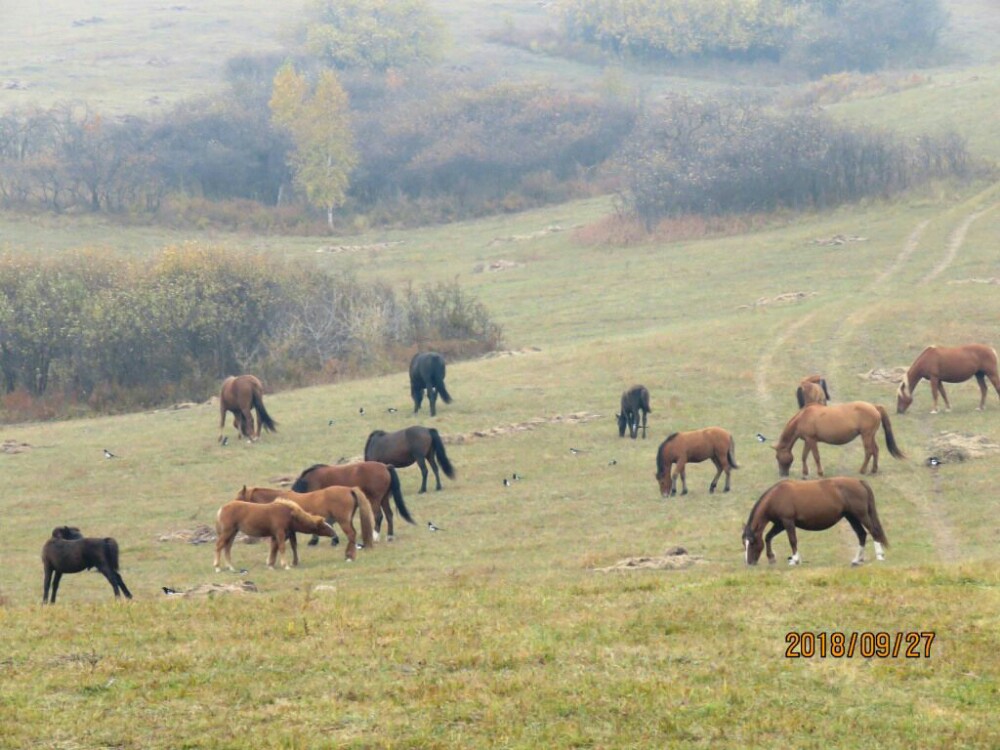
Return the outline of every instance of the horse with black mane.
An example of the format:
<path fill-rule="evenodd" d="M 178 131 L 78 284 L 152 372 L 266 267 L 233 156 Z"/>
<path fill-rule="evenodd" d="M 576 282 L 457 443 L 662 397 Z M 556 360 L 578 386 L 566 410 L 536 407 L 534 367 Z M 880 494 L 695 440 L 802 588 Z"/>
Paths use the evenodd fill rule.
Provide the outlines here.
<path fill-rule="evenodd" d="M 245 375 L 227 377 L 222 385 L 220 393 L 220 429 L 219 442 L 223 438 L 222 433 L 227 412 L 232 412 L 234 416 L 233 425 L 249 442 L 259 439 L 262 427 L 272 432 L 277 432 L 277 424 L 265 409 L 263 401 L 263 386 L 260 380 L 252 375 Z M 257 416 L 256 428 L 251 410 L 256 410 Z"/>
<path fill-rule="evenodd" d="M 714 493 L 720 476 L 724 471 L 726 476 L 724 492 L 730 491 L 730 477 L 732 469 L 738 469 L 734 454 L 734 439 L 730 432 L 720 427 L 709 427 L 699 430 L 672 433 L 658 447 L 656 457 L 656 478 L 659 484 L 661 496 L 676 495 L 678 475 L 681 479 L 683 490 L 682 495 L 687 494 L 686 477 L 686 463 L 698 463 L 710 459 L 718 470 L 710 485 L 710 493 Z M 675 463 L 676 467 L 671 477 L 671 468 Z"/>
<path fill-rule="evenodd" d="M 640 411 L 641 413 L 641 426 L 643 439 L 647 438 L 647 414 L 652 412 L 649 403 L 650 397 L 648 389 L 641 385 L 635 385 L 622 393 L 620 405 L 620 413 L 616 414 L 619 431 L 619 436 L 624 437 L 626 426 L 629 430 L 630 437 L 636 440 L 640 425 Z"/>
<path fill-rule="evenodd" d="M 411 393 L 414 404 L 414 415 L 418 412 L 422 403 L 424 391 L 426 390 L 430 408 L 430 416 L 436 416 L 436 403 L 438 394 L 447 403 L 451 403 L 452 399 L 445 386 L 446 365 L 443 356 L 435 352 L 424 352 L 415 354 L 410 363 L 409 369 Z"/>
<path fill-rule="evenodd" d="M 933 401 L 932 414 L 938 412 L 938 394 L 944 399 L 946 410 L 950 411 L 950 404 L 943 383 L 960 383 L 975 377 L 981 391 L 981 400 L 977 410 L 984 410 L 988 391 L 986 384 L 987 377 L 1000 397 L 1000 374 L 998 370 L 998 356 L 996 350 L 986 345 L 974 343 L 956 347 L 943 347 L 931 346 L 924 349 L 908 370 L 897 391 L 897 413 L 905 413 L 913 400 L 913 391 L 922 379 L 927 379 L 930 383 Z"/>
<path fill-rule="evenodd" d="M 364 451 L 365 461 L 378 461 L 399 468 L 405 468 L 416 462 L 422 474 L 422 483 L 420 493 L 426 492 L 428 473 L 425 462 L 429 462 L 434 473 L 436 482 L 436 490 L 442 490 L 438 468 L 438 462 L 448 478 L 455 478 L 455 471 L 446 453 L 443 443 L 437 430 L 417 425 L 391 433 L 376 429 L 368 436 Z"/>
<path fill-rule="evenodd" d="M 57 592 L 62 575 L 76 573 L 95 567 L 111 584 L 116 598 L 120 598 L 121 593 L 131 600 L 132 596 L 119 572 L 119 549 L 116 540 L 112 538 L 85 538 L 78 527 L 63 526 L 53 529 L 51 536 L 43 546 L 41 555 L 44 568 L 43 603 L 55 603 Z M 49 598 L 51 583 L 51 600 Z"/>
<path fill-rule="evenodd" d="M 825 379 L 819 375 L 813 375 L 802 379 L 799 384 L 796 390 L 796 395 L 798 403 L 800 409 L 809 404 L 814 403 L 818 403 L 822 405 L 826 405 L 830 399 L 828 388 Z"/>
<path fill-rule="evenodd" d="M 861 565 L 864 561 L 865 544 L 868 531 L 873 536 L 877 560 L 884 560 L 883 547 L 888 547 L 888 542 L 878 516 L 872 489 L 866 481 L 848 477 L 837 477 L 815 481 L 782 480 L 767 489 L 754 504 L 742 534 L 746 564 L 755 566 L 765 546 L 769 563 L 775 563 L 775 556 L 772 550 L 772 539 L 783 531 L 787 533 L 792 551 L 788 564 L 797 565 L 800 561 L 797 545 L 796 527 L 807 530 L 826 530 L 845 517 L 858 537 L 859 548 L 851 565 Z M 763 532 L 768 523 L 773 525 L 764 537 Z"/>
<path fill-rule="evenodd" d="M 378 461 L 365 461 L 351 464 L 339 465 L 316 464 L 304 470 L 292 485 L 291 490 L 298 493 L 310 492 L 331 486 L 359 487 L 368 498 L 375 515 L 375 532 L 380 533 L 383 513 L 387 521 L 387 541 L 394 540 L 394 517 L 390 501 L 395 500 L 396 508 L 405 521 L 414 524 L 403 498 L 400 482 L 395 468 Z M 313 545 L 318 544 L 318 537 L 313 537 L 308 544 Z M 338 538 L 334 533 L 330 544 L 338 544 Z"/>

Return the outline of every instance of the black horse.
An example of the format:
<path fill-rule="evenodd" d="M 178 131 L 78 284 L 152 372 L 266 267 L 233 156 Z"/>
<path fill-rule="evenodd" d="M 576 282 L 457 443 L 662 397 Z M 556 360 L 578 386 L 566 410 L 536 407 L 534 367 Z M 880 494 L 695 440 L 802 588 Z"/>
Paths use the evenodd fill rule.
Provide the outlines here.
<path fill-rule="evenodd" d="M 444 384 L 446 369 L 444 358 L 439 354 L 434 352 L 417 353 L 412 359 L 409 367 L 411 394 L 415 405 L 414 414 L 418 412 L 421 406 L 424 390 L 426 389 L 430 406 L 431 417 L 436 416 L 436 401 L 439 393 L 445 403 L 451 403 L 452 399 Z"/>
<path fill-rule="evenodd" d="M 85 538 L 77 527 L 64 526 L 53 529 L 51 537 L 43 546 L 42 557 L 44 572 L 43 603 L 50 601 L 54 604 L 62 575 L 76 573 L 89 569 L 95 568 L 105 576 L 112 586 L 116 599 L 122 592 L 128 599 L 133 598 L 118 571 L 119 552 L 117 542 L 112 538 Z M 51 583 L 51 600 L 49 598 Z"/>
<path fill-rule="evenodd" d="M 399 468 L 407 467 L 417 462 L 422 474 L 422 483 L 420 493 L 426 492 L 428 473 L 425 462 L 429 462 L 434 472 L 436 481 L 436 490 L 442 490 L 437 463 L 439 462 L 447 477 L 455 478 L 455 471 L 446 454 L 443 443 L 437 430 L 420 426 L 412 426 L 403 430 L 390 433 L 380 430 L 373 431 L 367 439 L 364 451 L 365 461 L 377 461 Z"/>
<path fill-rule="evenodd" d="M 620 412 L 617 416 L 620 437 L 624 437 L 626 427 L 628 427 L 631 439 L 636 439 L 640 425 L 640 411 L 641 413 L 641 421 L 642 437 L 646 439 L 647 415 L 652 411 L 649 405 L 649 391 L 643 385 L 635 385 L 622 393 L 621 400 Z"/>

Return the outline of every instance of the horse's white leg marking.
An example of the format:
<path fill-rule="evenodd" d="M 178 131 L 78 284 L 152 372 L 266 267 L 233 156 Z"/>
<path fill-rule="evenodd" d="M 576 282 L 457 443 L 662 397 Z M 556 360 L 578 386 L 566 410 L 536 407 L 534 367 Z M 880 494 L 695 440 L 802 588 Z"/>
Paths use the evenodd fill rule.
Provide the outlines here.
<path fill-rule="evenodd" d="M 876 541 L 875 540 L 874 544 L 877 560 L 885 560 L 884 550 L 882 544 Z"/>
<path fill-rule="evenodd" d="M 745 563 L 749 565 L 749 540 L 745 539 L 744 538 L 745 552 Z"/>
<path fill-rule="evenodd" d="M 801 559 L 797 550 L 789 559 L 789 565 L 796 565 L 800 564 Z"/>
<path fill-rule="evenodd" d="M 380 538 L 380 536 L 379 532 L 375 531 L 374 533 L 373 531 L 373 540 L 374 542 L 378 542 Z"/>
<path fill-rule="evenodd" d="M 862 544 L 858 549 L 857 553 L 851 564 L 855 566 L 860 565 L 864 562 L 864 547 Z"/>

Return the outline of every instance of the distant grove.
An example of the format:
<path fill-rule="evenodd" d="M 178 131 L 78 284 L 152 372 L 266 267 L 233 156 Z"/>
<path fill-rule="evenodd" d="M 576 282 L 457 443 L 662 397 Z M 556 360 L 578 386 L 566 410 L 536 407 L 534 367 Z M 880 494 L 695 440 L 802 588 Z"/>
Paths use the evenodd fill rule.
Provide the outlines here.
<path fill-rule="evenodd" d="M 610 73 L 586 92 L 537 81 L 495 82 L 488 73 L 443 63 L 444 26 L 421 0 L 323 0 L 309 4 L 286 53 L 242 56 L 227 62 L 228 89 L 152 117 L 109 118 L 83 104 L 0 112 L 0 207 L 142 216 L 167 225 L 236 227 L 256 231 L 362 230 L 372 225 L 424 223 L 515 210 L 588 194 L 620 191 L 627 207 L 647 223 L 665 215 L 696 212 L 721 213 L 821 206 L 899 191 L 927 178 L 965 173 L 969 164 L 963 141 L 950 135 L 918 140 L 914 146 L 887 134 L 849 128 L 810 113 L 767 114 L 766 103 L 704 103 L 679 97 L 650 103 Z M 765 58 L 785 61 L 795 73 L 869 69 L 930 54 L 946 19 L 937 0 L 568 0 L 553 5 L 560 43 L 542 48 L 554 54 L 571 54 L 582 45 L 599 51 L 600 59 Z"/>

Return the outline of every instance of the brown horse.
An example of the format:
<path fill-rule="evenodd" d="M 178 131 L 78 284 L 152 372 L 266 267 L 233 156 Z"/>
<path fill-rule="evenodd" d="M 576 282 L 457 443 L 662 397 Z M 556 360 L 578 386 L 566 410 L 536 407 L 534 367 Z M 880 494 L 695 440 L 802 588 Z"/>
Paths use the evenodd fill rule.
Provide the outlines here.
<path fill-rule="evenodd" d="M 877 473 L 879 449 L 874 436 L 881 422 L 887 447 L 893 457 L 900 459 L 906 458 L 896 444 L 889 417 L 885 407 L 858 401 L 825 406 L 818 404 L 807 405 L 788 421 L 775 447 L 780 476 L 788 476 L 793 457 L 792 452 L 795 442 L 801 438 L 805 442 L 802 457 L 804 478 L 808 476 L 807 456 L 812 451 L 818 475 L 824 476 L 818 450 L 818 442 L 840 445 L 847 444 L 860 435 L 864 443 L 865 457 L 859 473 L 864 474 L 870 459 L 872 463 L 871 474 Z"/>
<path fill-rule="evenodd" d="M 359 510 L 363 541 L 366 549 L 372 549 L 375 541 L 373 512 L 368 499 L 362 489 L 356 487 L 332 486 L 306 493 L 298 493 L 287 490 L 244 486 L 234 499 L 254 503 L 270 503 L 281 497 L 294 502 L 307 512 L 324 518 L 332 525 L 335 520 L 342 528 L 348 539 L 345 552 L 346 560 L 351 561 L 355 560 L 357 536 L 353 524 L 354 513 Z M 293 551 L 293 566 L 298 564 L 297 547 L 294 530 L 289 535 Z"/>
<path fill-rule="evenodd" d="M 280 555 L 281 566 L 288 569 L 284 553 L 286 539 L 295 532 L 316 534 L 322 536 L 331 536 L 334 528 L 321 517 L 308 513 L 295 503 L 279 497 L 271 503 L 264 505 L 235 500 L 225 504 L 218 510 L 216 525 L 217 538 L 214 562 L 216 572 L 220 572 L 220 558 L 223 553 L 229 570 L 235 571 L 231 561 L 231 548 L 237 532 L 241 531 L 250 537 L 271 537 L 271 545 L 267 563 L 270 568 L 274 567 L 276 557 Z M 292 544 L 295 553 L 294 540 Z"/>
<path fill-rule="evenodd" d="M 681 479 L 684 495 L 688 493 L 685 468 L 687 463 L 697 463 L 711 459 L 718 471 L 710 485 L 710 493 L 714 493 L 720 475 L 725 472 L 725 492 L 730 491 L 730 478 L 731 470 L 740 468 L 735 461 L 733 436 L 727 430 L 717 427 L 710 427 L 687 432 L 673 433 L 664 440 L 657 449 L 656 460 L 657 471 L 656 475 L 662 496 L 675 495 L 678 475 Z M 671 477 L 671 466 L 676 463 L 676 467 Z"/>
<path fill-rule="evenodd" d="M 998 371 L 998 356 L 996 350 L 983 344 L 969 344 L 958 347 L 927 347 L 911 365 L 897 391 L 897 413 L 903 414 L 913 401 L 913 391 L 923 378 L 930 382 L 933 400 L 932 414 L 938 412 L 938 394 L 943 397 L 947 412 L 951 408 L 943 383 L 958 383 L 966 381 L 975 376 L 981 392 L 981 399 L 978 410 L 984 410 L 988 389 L 985 381 L 988 377 L 1000 397 L 1000 375 Z"/>
<path fill-rule="evenodd" d="M 641 385 L 635 385 L 622 393 L 620 404 L 620 412 L 616 416 L 618 422 L 619 436 L 624 437 L 627 426 L 631 438 L 636 440 L 640 427 L 640 412 L 641 414 L 641 422 L 642 438 L 646 439 L 647 425 L 647 414 L 651 413 L 649 392 L 647 388 Z"/>
<path fill-rule="evenodd" d="M 454 478 L 455 473 L 437 429 L 420 426 L 412 426 L 405 429 L 390 433 L 380 430 L 373 431 L 368 437 L 364 451 L 365 461 L 379 461 L 398 468 L 405 468 L 416 462 L 422 474 L 422 484 L 419 493 L 426 492 L 428 473 L 425 461 L 430 463 L 434 473 L 436 482 L 436 490 L 442 490 L 437 462 L 439 462 L 447 477 Z"/>
<path fill-rule="evenodd" d="M 227 412 L 232 412 L 234 416 L 233 425 L 248 441 L 259 439 L 262 427 L 275 433 L 277 424 L 266 411 L 263 402 L 263 386 L 260 380 L 251 374 L 227 377 L 222 385 L 220 393 L 220 431 L 219 442 L 223 439 L 222 433 Z M 257 411 L 257 424 L 255 429 L 251 408 Z"/>
<path fill-rule="evenodd" d="M 802 379 L 797 387 L 796 394 L 797 399 L 800 409 L 809 404 L 814 403 L 818 403 L 822 405 L 826 405 L 830 398 L 826 381 L 819 375 L 813 375 Z"/>
<path fill-rule="evenodd" d="M 851 565 L 859 565 L 864 562 L 866 530 L 872 534 L 878 561 L 884 559 L 883 547 L 888 547 L 888 542 L 879 519 L 872 490 L 866 481 L 847 477 L 838 477 L 814 481 L 782 480 L 767 489 L 754 504 L 742 534 L 746 563 L 751 566 L 756 564 L 765 545 L 769 564 L 776 562 L 771 544 L 774 537 L 783 531 L 787 533 L 792 551 L 788 564 L 797 565 L 800 561 L 797 546 L 796 527 L 808 530 L 826 530 L 845 517 L 857 535 L 859 547 Z M 764 528 L 769 523 L 774 524 L 762 539 Z"/>
<path fill-rule="evenodd" d="M 394 524 L 390 496 L 395 502 L 396 508 L 405 521 L 411 524 L 415 523 L 409 513 L 404 501 L 398 476 L 395 468 L 376 461 L 366 461 L 350 464 L 333 466 L 321 464 L 313 465 L 302 472 L 291 487 L 291 491 L 302 493 L 310 492 L 330 486 L 358 486 L 368 498 L 375 513 L 375 534 L 380 532 L 383 514 L 387 521 L 387 541 L 394 540 Z M 312 545 L 318 544 L 318 538 L 314 537 L 308 544 Z M 332 544 L 336 544 L 338 540 L 334 533 Z"/>
<path fill-rule="evenodd" d="M 53 529 L 51 536 L 44 544 L 41 555 L 44 569 L 43 596 L 43 604 L 48 601 L 54 604 L 62 575 L 75 573 L 93 568 L 100 572 L 111 583 L 116 599 L 123 593 L 130 600 L 132 595 L 119 573 L 119 548 L 115 539 L 109 537 L 103 538 L 85 538 L 77 527 L 64 526 Z M 51 600 L 49 598 L 51 582 Z"/>

